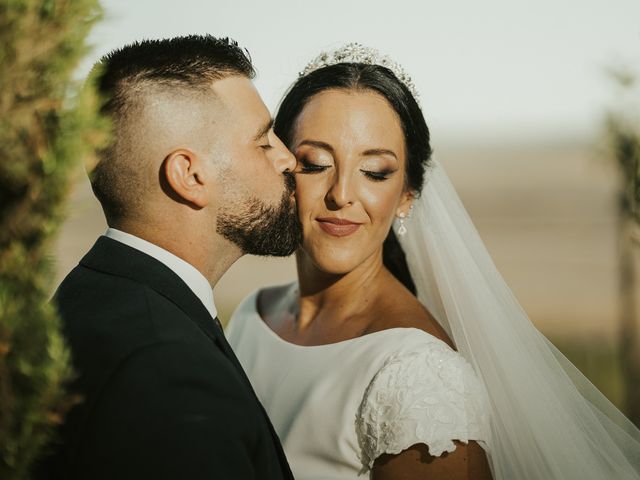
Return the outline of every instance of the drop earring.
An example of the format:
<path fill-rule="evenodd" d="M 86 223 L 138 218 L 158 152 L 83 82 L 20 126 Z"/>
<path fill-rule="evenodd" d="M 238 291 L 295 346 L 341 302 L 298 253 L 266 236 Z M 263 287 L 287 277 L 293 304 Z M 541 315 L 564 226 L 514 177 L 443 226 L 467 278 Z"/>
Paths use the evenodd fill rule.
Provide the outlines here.
<path fill-rule="evenodd" d="M 398 215 L 399 217 L 400 227 L 399 227 L 397 232 L 399 236 L 403 236 L 407 233 L 407 229 L 405 225 L 405 219 L 406 215 L 403 211 Z"/>

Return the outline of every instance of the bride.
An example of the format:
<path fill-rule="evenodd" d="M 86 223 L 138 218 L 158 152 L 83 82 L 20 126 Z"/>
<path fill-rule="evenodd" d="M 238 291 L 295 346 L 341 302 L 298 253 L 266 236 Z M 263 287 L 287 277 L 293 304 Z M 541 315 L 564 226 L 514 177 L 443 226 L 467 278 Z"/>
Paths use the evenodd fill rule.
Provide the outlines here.
<path fill-rule="evenodd" d="M 312 60 L 284 98 L 275 120 L 274 131 L 298 157 L 296 200 L 305 238 L 296 255 L 298 282 L 265 288 L 247 297 L 234 314 L 228 328 L 229 339 L 280 436 L 295 477 L 302 480 L 353 479 L 368 472 L 372 479 L 640 479 L 640 433 L 535 329 L 499 275 L 441 166 L 431 156 L 428 132 L 411 78 L 394 61 L 356 43 Z"/>

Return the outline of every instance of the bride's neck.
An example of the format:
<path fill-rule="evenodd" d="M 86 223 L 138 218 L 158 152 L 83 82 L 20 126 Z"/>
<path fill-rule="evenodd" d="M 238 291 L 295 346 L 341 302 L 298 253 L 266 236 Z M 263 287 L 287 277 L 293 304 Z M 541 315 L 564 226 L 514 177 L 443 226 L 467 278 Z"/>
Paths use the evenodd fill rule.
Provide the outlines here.
<path fill-rule="evenodd" d="M 297 258 L 297 264 L 300 293 L 300 300 L 298 316 L 298 325 L 303 328 L 321 314 L 339 322 L 342 319 L 347 319 L 365 312 L 372 307 L 373 300 L 379 293 L 386 277 L 389 274 L 383 265 L 381 255 L 368 259 L 353 270 L 344 274 L 333 274 L 322 271 L 303 253 L 298 253 Z"/>

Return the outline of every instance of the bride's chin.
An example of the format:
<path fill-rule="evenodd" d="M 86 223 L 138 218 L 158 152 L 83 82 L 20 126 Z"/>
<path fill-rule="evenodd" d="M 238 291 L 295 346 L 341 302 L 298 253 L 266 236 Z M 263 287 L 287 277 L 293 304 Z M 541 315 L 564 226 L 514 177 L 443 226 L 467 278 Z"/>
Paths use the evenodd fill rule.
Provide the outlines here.
<path fill-rule="evenodd" d="M 327 275 L 343 276 L 356 269 L 359 263 L 354 255 L 350 255 L 346 252 L 323 252 L 313 252 L 303 248 L 298 251 L 297 260 L 299 262 L 307 263 L 307 265 L 313 265 L 313 269 Z"/>

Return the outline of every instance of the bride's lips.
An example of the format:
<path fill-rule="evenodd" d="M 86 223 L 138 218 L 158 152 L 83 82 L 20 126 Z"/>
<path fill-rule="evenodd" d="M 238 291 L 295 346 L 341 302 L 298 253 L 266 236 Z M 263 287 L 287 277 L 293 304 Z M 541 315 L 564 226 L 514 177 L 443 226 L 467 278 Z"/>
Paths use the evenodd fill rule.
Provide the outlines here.
<path fill-rule="evenodd" d="M 355 232 L 359 228 L 361 224 L 347 220 L 333 217 L 321 217 L 316 219 L 323 231 L 331 235 L 339 237 L 347 236 Z"/>

